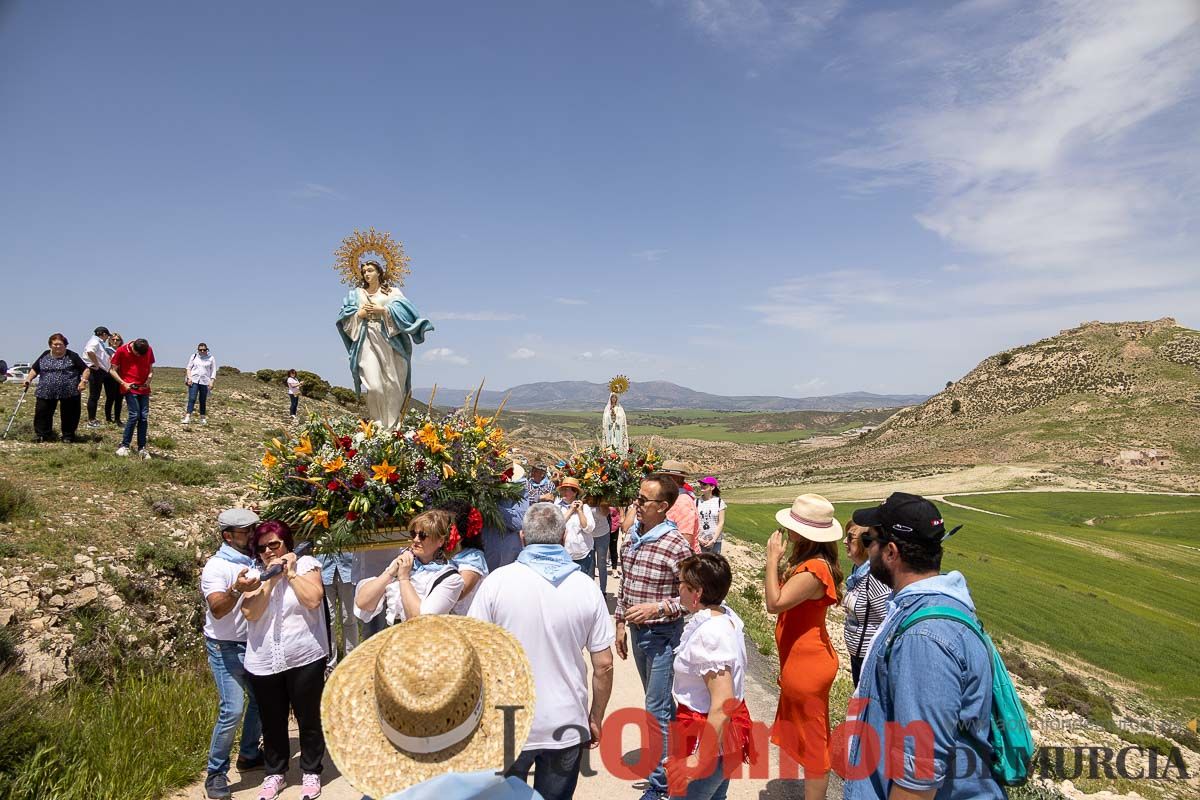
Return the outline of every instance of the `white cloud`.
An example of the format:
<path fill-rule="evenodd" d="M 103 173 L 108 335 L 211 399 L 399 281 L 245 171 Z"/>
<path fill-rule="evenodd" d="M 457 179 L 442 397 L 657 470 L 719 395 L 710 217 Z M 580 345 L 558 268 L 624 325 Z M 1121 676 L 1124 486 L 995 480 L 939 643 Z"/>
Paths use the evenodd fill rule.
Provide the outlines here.
<path fill-rule="evenodd" d="M 324 185 L 316 183 L 303 183 L 300 187 L 292 191 L 291 196 L 294 199 L 303 199 L 308 200 L 329 197 L 339 199 L 344 199 L 344 196 L 334 188 Z"/>
<path fill-rule="evenodd" d="M 948 243 L 988 263 L 1040 271 L 1047 285 L 1086 293 L 1106 284 L 1098 275 L 1114 276 L 1129 269 L 1158 271 L 1151 285 L 1185 278 L 1176 266 L 1183 255 L 1195 252 L 1194 205 L 1186 199 L 1196 188 L 1198 105 L 1193 103 L 1200 74 L 1200 4 L 1187 0 L 1132 3 L 1125 0 L 1058 0 L 1015 11 L 1008 0 L 970 0 L 943 14 L 928 14 L 925 9 L 868 15 L 857 29 L 862 49 L 890 70 L 879 79 L 906 88 L 925 86 L 912 100 L 887 112 L 860 146 L 842 151 L 829 161 L 864 173 L 875 189 L 900 179 L 930 191 L 930 202 L 915 219 Z"/>
<path fill-rule="evenodd" d="M 848 269 L 827 272 L 793 279 L 768 289 L 766 301 L 749 308 L 762 315 L 764 324 L 803 330 L 816 330 L 836 324 L 853 314 L 876 314 L 903 304 L 908 299 L 907 292 L 913 288 L 925 289 L 926 282 L 921 280 L 891 278 L 876 270 Z"/>
<path fill-rule="evenodd" d="M 585 351 L 578 354 L 577 358 L 584 360 L 591 360 L 593 357 L 593 353 L 590 351 Z"/>
<path fill-rule="evenodd" d="M 429 362 L 439 362 L 448 363 L 456 365 L 465 365 L 469 363 L 468 359 L 456 353 L 453 349 L 444 347 L 439 347 L 424 351 L 421 356 L 421 360 Z"/>
<path fill-rule="evenodd" d="M 521 320 L 527 317 L 523 314 L 486 310 L 482 311 L 433 311 L 428 314 L 430 319 L 458 320 L 463 321 L 504 321 Z"/>
<path fill-rule="evenodd" d="M 534 350 L 524 347 L 519 347 L 508 355 L 509 358 L 515 360 L 527 360 L 535 358 L 537 354 Z"/>
<path fill-rule="evenodd" d="M 832 23 L 846 4 L 846 0 L 684 0 L 682 5 L 686 21 L 707 38 L 722 46 L 748 49 L 760 56 L 775 57 L 806 47 Z"/>
<path fill-rule="evenodd" d="M 631 254 L 634 259 L 651 263 L 658 262 L 668 251 L 665 249 L 655 248 L 638 251 Z"/>
<path fill-rule="evenodd" d="M 810 393 L 821 389 L 829 384 L 825 379 L 819 377 L 815 377 L 803 382 L 792 385 L 793 390 L 803 393 Z"/>
<path fill-rule="evenodd" d="M 564 305 L 582 305 L 586 304 L 586 301 L 578 298 L 558 297 L 553 300 L 554 302 Z"/>

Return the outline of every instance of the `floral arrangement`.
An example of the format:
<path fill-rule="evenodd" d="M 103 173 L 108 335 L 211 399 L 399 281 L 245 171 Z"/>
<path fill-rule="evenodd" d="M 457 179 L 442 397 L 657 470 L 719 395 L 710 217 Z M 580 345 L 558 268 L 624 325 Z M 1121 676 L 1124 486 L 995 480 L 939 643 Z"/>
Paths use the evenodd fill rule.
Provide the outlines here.
<path fill-rule="evenodd" d="M 643 450 L 632 444 L 625 453 L 618 453 L 609 448 L 597 445 L 570 457 L 562 470 L 564 475 L 576 478 L 579 482 L 584 496 L 607 499 L 611 504 L 626 505 L 637 497 L 640 484 L 645 476 L 658 470 L 661 462 L 659 455 L 651 448 Z"/>
<path fill-rule="evenodd" d="M 339 550 L 362 541 L 378 528 L 401 525 L 425 508 L 438 506 L 452 499 L 463 499 L 480 512 L 482 524 L 500 525 L 497 502 L 519 498 L 525 485 L 511 482 L 512 467 L 503 431 L 492 417 L 477 416 L 468 410 L 456 410 L 436 419 L 427 414 L 410 411 L 397 431 L 383 429 L 376 424 L 349 416 L 329 419 L 314 415 L 285 442 L 276 437 L 266 444 L 258 484 L 266 506 L 263 517 L 284 520 L 296 530 L 298 538 L 310 538 L 322 549 Z"/>

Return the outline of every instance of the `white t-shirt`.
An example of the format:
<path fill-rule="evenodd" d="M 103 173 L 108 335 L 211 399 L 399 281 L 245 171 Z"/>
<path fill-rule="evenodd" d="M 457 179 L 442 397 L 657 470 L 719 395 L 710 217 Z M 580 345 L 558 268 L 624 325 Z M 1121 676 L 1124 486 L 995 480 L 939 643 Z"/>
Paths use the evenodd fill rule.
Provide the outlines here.
<path fill-rule="evenodd" d="M 710 537 L 714 537 L 719 521 L 719 512 L 727 507 L 725 502 L 719 497 L 715 496 L 707 500 L 697 500 L 697 511 L 699 519 L 699 529 L 698 538 L 705 541 Z"/>
<path fill-rule="evenodd" d="M 588 698 L 587 669 L 583 655 L 585 649 L 590 653 L 601 652 L 613 644 L 615 636 L 614 626 L 599 586 L 579 570 L 573 571 L 557 587 L 523 564 L 518 562 L 494 570 L 479 588 L 469 616 L 499 625 L 512 633 L 521 643 L 532 667 L 536 696 L 532 726 L 523 750 L 562 749 L 580 744 L 579 729 L 566 729 L 557 740 L 553 734 L 568 725 L 588 730 Z"/>
<path fill-rule="evenodd" d="M 215 556 L 207 561 L 202 570 L 200 582 L 201 593 L 205 600 L 206 615 L 203 633 L 205 637 L 220 641 L 245 642 L 247 638 L 247 624 L 245 618 L 241 613 L 242 598 L 239 597 L 232 610 L 220 619 L 215 618 L 207 602 L 207 598 L 210 594 L 228 591 L 234 584 L 243 566 Z"/>
<path fill-rule="evenodd" d="M 272 589 L 267 609 L 259 619 L 247 622 L 247 646 L 244 663 L 246 671 L 256 675 L 274 675 L 327 657 L 329 646 L 323 607 L 308 609 L 300 602 L 290 584 L 282 578 Z M 296 571 L 298 575 L 321 570 L 320 562 L 312 556 L 301 556 L 296 563 Z"/>
<path fill-rule="evenodd" d="M 724 667 L 732 674 L 734 700 L 743 700 L 745 695 L 745 671 L 747 660 L 743 622 L 729 607 L 722 604 L 723 616 L 711 616 L 707 610 L 702 610 L 691 617 L 685 626 L 675 652 L 673 689 L 672 693 L 676 703 L 684 705 L 699 713 L 707 714 L 711 707 L 711 696 L 703 678 L 703 674 L 719 672 Z"/>
<path fill-rule="evenodd" d="M 591 535 L 596 525 L 595 518 L 590 507 L 585 504 L 581 505 L 586 521 L 585 525 L 580 525 L 579 516 L 574 512 L 570 511 L 570 505 L 560 498 L 554 502 L 566 518 L 566 532 L 564 545 L 566 550 L 573 560 L 584 559 L 593 549 L 593 543 Z"/>
<path fill-rule="evenodd" d="M 288 388 L 286 392 L 290 395 L 299 395 L 301 388 L 301 382 L 294 377 L 289 376 L 286 380 Z"/>
<path fill-rule="evenodd" d="M 103 372 L 108 372 L 111 367 L 111 353 L 106 347 L 104 342 L 98 337 L 94 335 L 86 342 L 83 352 L 83 360 L 86 366 L 95 369 L 88 354 L 94 354 Z"/>
<path fill-rule="evenodd" d="M 464 581 L 453 565 L 447 564 L 441 570 L 423 569 L 419 570 L 414 567 L 411 576 L 413 587 L 421 599 L 420 613 L 424 615 L 453 613 L 464 589 Z M 372 611 L 363 611 L 355 600 L 354 615 L 363 622 L 369 622 L 383 611 L 388 625 L 405 621 L 406 617 L 403 607 L 398 579 L 387 583 L 383 596 Z M 444 572 L 452 572 L 448 577 L 432 586 Z M 369 579 L 363 579 L 356 584 L 356 597 L 363 584 Z"/>

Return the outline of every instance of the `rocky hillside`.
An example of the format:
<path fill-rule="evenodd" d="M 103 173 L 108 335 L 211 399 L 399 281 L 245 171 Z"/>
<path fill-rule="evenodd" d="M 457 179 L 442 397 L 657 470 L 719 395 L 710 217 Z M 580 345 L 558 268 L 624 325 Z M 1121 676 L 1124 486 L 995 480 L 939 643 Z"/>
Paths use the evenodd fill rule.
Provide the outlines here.
<path fill-rule="evenodd" d="M 900 410 L 880 428 L 844 447 L 817 451 L 796 451 L 742 478 L 749 482 L 768 482 L 795 475 L 798 471 L 878 465 L 906 466 L 1032 463 L 1060 465 L 1079 474 L 1123 484 L 1196 489 L 1200 484 L 1200 431 L 1194 423 L 1200 413 L 1200 334 L 1166 318 L 1150 322 L 1086 323 L 1049 338 L 991 356 L 958 381 L 920 405 Z"/>

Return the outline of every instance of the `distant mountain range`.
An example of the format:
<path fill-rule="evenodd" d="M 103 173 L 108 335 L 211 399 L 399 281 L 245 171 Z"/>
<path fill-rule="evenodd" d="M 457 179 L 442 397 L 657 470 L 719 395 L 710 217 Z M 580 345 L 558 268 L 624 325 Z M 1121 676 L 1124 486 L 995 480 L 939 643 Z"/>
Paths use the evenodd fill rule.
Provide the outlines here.
<path fill-rule="evenodd" d="M 775 411 L 852 411 L 875 408 L 897 408 L 922 403 L 929 395 L 882 395 L 863 392 L 854 392 L 818 397 L 792 398 L 777 396 L 725 396 L 701 392 L 666 381 L 631 382 L 630 388 L 622 397 L 622 405 L 630 410 L 693 409 L 754 412 Z M 481 407 L 495 408 L 506 394 L 512 393 L 506 407 L 513 410 L 535 411 L 574 410 L 600 410 L 610 394 L 606 383 L 594 383 L 582 381 L 558 381 L 522 384 L 505 391 L 484 390 L 480 399 Z M 439 405 L 453 405 L 461 402 L 472 389 L 444 388 L 438 387 L 435 403 Z M 432 388 L 416 388 L 413 396 L 424 402 L 429 398 Z"/>

